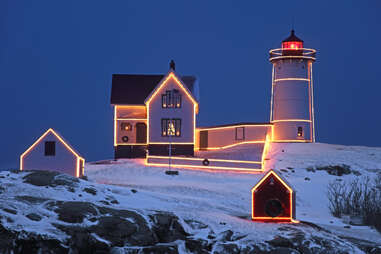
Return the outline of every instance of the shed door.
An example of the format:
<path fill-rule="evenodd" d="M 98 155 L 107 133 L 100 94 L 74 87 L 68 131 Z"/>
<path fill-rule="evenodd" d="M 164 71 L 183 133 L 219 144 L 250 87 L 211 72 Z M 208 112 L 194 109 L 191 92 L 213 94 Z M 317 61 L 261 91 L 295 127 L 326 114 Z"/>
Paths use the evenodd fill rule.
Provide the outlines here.
<path fill-rule="evenodd" d="M 200 149 L 206 149 L 208 146 L 208 131 L 200 131 Z"/>
<path fill-rule="evenodd" d="M 147 139 L 147 128 L 145 123 L 137 123 L 136 126 L 136 143 L 146 143 Z"/>

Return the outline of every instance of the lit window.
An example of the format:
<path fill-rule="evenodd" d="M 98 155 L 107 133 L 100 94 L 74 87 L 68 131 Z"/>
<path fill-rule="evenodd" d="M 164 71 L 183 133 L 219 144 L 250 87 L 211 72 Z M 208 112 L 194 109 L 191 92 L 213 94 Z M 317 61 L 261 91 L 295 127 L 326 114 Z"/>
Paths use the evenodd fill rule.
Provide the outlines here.
<path fill-rule="evenodd" d="M 45 153 L 44 151 L 45 156 L 55 156 L 55 141 L 46 141 L 45 144 Z"/>
<path fill-rule="evenodd" d="M 173 100 L 172 91 L 168 91 L 170 90 L 166 91 L 166 103 L 168 108 L 172 108 L 173 106 Z"/>
<path fill-rule="evenodd" d="M 181 136 L 181 119 L 173 119 L 172 121 L 174 122 L 175 130 L 175 136 Z"/>
<path fill-rule="evenodd" d="M 174 136 L 175 134 L 175 126 L 173 121 L 169 121 L 168 124 L 168 136 Z"/>
<path fill-rule="evenodd" d="M 121 123 L 121 130 L 124 131 L 132 131 L 132 125 L 129 123 Z"/>
<path fill-rule="evenodd" d="M 165 94 L 162 94 L 162 108 L 181 108 L 182 101 L 181 99 L 181 95 L 178 90 L 174 89 L 172 90 L 167 90 Z"/>
<path fill-rule="evenodd" d="M 168 127 L 169 119 L 161 119 L 161 126 L 162 132 L 161 130 L 162 136 L 167 136 L 168 131 Z"/>
<path fill-rule="evenodd" d="M 161 132 L 162 136 L 177 136 L 177 137 L 181 136 L 181 119 L 161 119 L 161 128 L 162 128 Z"/>
<path fill-rule="evenodd" d="M 181 108 L 181 95 L 178 90 L 173 90 L 173 91 L 174 107 L 177 108 Z"/>
<path fill-rule="evenodd" d="M 238 140 L 244 140 L 245 138 L 245 131 L 244 127 L 238 127 L 234 130 L 236 131 L 235 135 L 235 139 Z"/>
<path fill-rule="evenodd" d="M 167 108 L 167 105 L 166 94 L 163 94 L 162 97 L 162 108 Z"/>
<path fill-rule="evenodd" d="M 303 127 L 298 127 L 297 132 L 297 136 L 299 137 L 303 137 Z"/>

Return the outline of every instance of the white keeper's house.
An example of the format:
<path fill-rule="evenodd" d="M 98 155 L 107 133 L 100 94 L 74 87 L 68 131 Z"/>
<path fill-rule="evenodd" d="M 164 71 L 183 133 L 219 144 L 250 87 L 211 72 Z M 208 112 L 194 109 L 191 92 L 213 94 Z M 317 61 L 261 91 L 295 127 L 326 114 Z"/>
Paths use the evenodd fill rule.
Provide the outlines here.
<path fill-rule="evenodd" d="M 175 63 L 171 61 L 168 73 L 160 75 L 151 75 L 113 74 L 112 79 L 111 104 L 114 109 L 114 140 L 115 158 L 146 158 L 148 164 L 157 165 L 165 165 L 169 163 L 182 166 L 211 168 L 261 170 L 265 158 L 266 148 L 272 142 L 315 142 L 312 70 L 312 64 L 315 60 L 315 50 L 303 48 L 303 40 L 298 38 L 292 29 L 290 36 L 282 42 L 282 48 L 270 50 L 270 60 L 272 64 L 271 109 L 269 122 L 259 123 L 249 122 L 228 124 L 217 126 L 199 127 L 195 125 L 200 103 L 198 79 L 194 76 L 184 76 L 175 72 Z M 241 158 L 239 153 L 224 159 L 225 149 L 232 149 L 233 155 L 236 148 L 253 149 L 253 158 Z"/>

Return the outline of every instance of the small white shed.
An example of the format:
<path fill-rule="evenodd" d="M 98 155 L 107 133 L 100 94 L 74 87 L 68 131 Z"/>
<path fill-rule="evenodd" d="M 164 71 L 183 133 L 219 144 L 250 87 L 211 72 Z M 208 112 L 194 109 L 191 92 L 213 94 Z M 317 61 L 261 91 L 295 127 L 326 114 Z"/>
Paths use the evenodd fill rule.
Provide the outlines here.
<path fill-rule="evenodd" d="M 20 157 L 20 170 L 45 170 L 56 171 L 68 174 L 76 177 L 80 177 L 84 175 L 84 166 L 85 160 L 78 152 L 74 150 L 70 144 L 61 137 L 57 132 L 50 128 L 27 149 Z"/>

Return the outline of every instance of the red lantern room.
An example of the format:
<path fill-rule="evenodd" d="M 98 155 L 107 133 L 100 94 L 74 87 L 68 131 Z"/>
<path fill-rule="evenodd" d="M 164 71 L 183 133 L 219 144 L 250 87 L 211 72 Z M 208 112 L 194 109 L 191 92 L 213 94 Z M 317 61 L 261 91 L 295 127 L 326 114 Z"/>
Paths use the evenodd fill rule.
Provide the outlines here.
<path fill-rule="evenodd" d="M 287 182 L 283 179 L 274 171 L 270 170 L 251 190 L 252 194 L 252 220 L 262 221 L 283 222 L 295 222 L 295 192 Z"/>
<path fill-rule="evenodd" d="M 291 30 L 291 34 L 289 37 L 282 41 L 283 56 L 284 55 L 302 55 L 303 51 L 303 40 L 302 40 L 296 36 L 295 35 L 295 31 L 293 30 Z"/>

